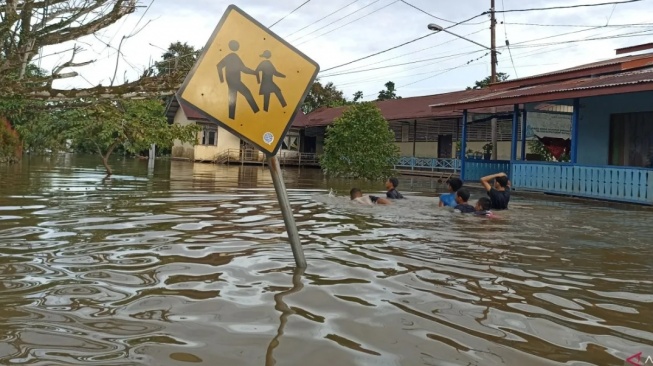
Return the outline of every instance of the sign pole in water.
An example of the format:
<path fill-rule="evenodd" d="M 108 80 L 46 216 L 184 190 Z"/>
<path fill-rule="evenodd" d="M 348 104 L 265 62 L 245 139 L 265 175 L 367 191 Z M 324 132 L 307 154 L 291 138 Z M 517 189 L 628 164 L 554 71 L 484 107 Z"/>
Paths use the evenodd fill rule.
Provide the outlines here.
<path fill-rule="evenodd" d="M 201 56 L 185 80 L 177 95 L 180 102 L 200 113 L 237 136 L 255 146 L 267 156 L 272 177 L 297 266 L 304 268 L 306 264 L 294 219 L 276 155 L 301 105 L 314 82 L 319 70 L 318 64 L 234 5 L 229 5 L 205 47 Z"/>
<path fill-rule="evenodd" d="M 268 163 L 276 193 L 284 220 L 296 265 L 299 268 L 305 268 L 307 265 L 298 232 L 295 222 L 292 209 L 286 190 L 282 175 L 279 161 L 276 156 L 268 157 Z"/>

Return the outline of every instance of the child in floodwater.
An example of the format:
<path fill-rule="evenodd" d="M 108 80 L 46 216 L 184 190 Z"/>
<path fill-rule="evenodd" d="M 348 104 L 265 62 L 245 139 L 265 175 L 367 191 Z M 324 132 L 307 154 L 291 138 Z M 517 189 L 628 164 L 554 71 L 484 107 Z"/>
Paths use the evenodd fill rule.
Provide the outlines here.
<path fill-rule="evenodd" d="M 453 209 L 462 213 L 472 213 L 476 211 L 474 207 L 467 203 L 470 197 L 470 193 L 466 188 L 462 188 L 457 190 L 455 199 L 457 204 Z"/>
<path fill-rule="evenodd" d="M 397 191 L 396 188 L 398 187 L 399 183 L 398 179 L 394 177 L 390 177 L 386 182 L 385 185 L 387 190 L 386 197 L 389 199 L 402 199 L 404 198 L 402 194 Z"/>
<path fill-rule="evenodd" d="M 363 195 L 361 190 L 357 188 L 352 188 L 350 192 L 350 199 L 356 203 L 367 205 L 379 204 L 383 205 L 390 204 L 389 200 L 379 197 L 367 195 Z"/>
<path fill-rule="evenodd" d="M 463 187 L 463 183 L 461 179 L 457 178 L 452 178 L 447 181 L 449 193 L 444 194 L 440 195 L 439 200 L 439 207 L 447 206 L 448 207 L 454 207 L 457 205 L 456 200 L 456 192 Z"/>
<path fill-rule="evenodd" d="M 494 215 L 491 211 L 491 206 L 492 204 L 490 198 L 486 197 L 480 197 L 476 204 L 474 215 L 477 216 L 494 217 Z"/>

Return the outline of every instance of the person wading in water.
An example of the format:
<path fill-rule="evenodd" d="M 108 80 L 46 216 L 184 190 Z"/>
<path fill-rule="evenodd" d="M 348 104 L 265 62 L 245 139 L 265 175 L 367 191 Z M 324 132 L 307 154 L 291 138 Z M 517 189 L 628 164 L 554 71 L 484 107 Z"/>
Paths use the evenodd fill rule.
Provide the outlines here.
<path fill-rule="evenodd" d="M 229 47 L 232 52 L 223 58 L 217 65 L 220 82 L 224 84 L 226 75 L 226 82 L 228 87 L 229 105 L 229 119 L 235 119 L 237 96 L 238 92 L 246 99 L 252 110 L 255 113 L 259 112 L 259 108 L 255 101 L 251 92 L 241 80 L 241 73 L 259 76 L 257 72 L 247 67 L 236 53 L 240 47 L 237 41 L 233 40 L 229 42 Z"/>
<path fill-rule="evenodd" d="M 271 56 L 271 52 L 266 49 L 260 57 L 267 59 L 259 64 L 256 70 L 257 81 L 260 85 L 259 94 L 264 96 L 264 105 L 263 110 L 267 112 L 269 108 L 270 96 L 271 94 L 275 94 L 282 107 L 286 107 L 287 104 L 279 87 L 274 83 L 273 78 L 275 77 L 285 78 L 286 76 L 278 71 L 276 69 L 269 59 Z"/>

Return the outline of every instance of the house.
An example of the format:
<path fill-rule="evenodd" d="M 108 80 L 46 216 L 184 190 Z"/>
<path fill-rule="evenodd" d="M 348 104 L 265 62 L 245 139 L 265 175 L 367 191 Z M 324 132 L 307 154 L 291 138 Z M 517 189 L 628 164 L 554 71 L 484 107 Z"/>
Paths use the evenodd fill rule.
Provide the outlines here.
<path fill-rule="evenodd" d="M 512 129 L 509 160 L 505 161 L 473 161 L 464 157 L 461 161 L 461 177 L 465 180 L 475 180 L 490 172 L 503 171 L 509 174 L 514 189 L 653 205 L 653 53 L 622 57 L 535 76 L 511 80 L 491 85 L 486 93 L 468 98 L 431 103 L 430 107 L 434 114 L 456 111 L 463 113 L 462 136 L 462 145 L 465 146 L 473 126 L 470 111 L 482 108 L 513 108 Z M 570 162 L 548 162 L 528 160 L 527 156 L 518 152 L 523 131 L 527 133 L 531 112 L 543 106 L 560 111 L 554 113 L 571 114 L 571 127 L 569 152 Z"/>
<path fill-rule="evenodd" d="M 174 96 L 169 102 L 166 108 L 166 115 L 168 122 L 182 125 L 197 124 L 203 128 L 197 134 L 197 141 L 195 145 L 175 140 L 172 149 L 172 158 L 201 162 L 236 163 L 262 163 L 266 156 L 257 149 L 205 117 L 180 101 Z M 299 130 L 291 128 L 283 143 L 280 154 L 286 157 L 297 154 L 299 139 Z M 303 119 L 303 114 L 299 113 L 295 120 Z"/>
<path fill-rule="evenodd" d="M 442 103 L 449 103 L 486 95 L 490 90 L 479 89 L 425 96 L 412 97 L 375 102 L 395 134 L 395 140 L 403 157 L 450 159 L 458 157 L 457 153 L 461 136 L 462 111 L 446 110 L 432 111 L 428 105 Z M 483 122 L 490 121 L 493 116 L 498 118 L 497 129 L 498 159 L 509 159 L 512 135 L 512 107 L 507 107 L 493 108 L 481 108 L 469 111 L 469 126 L 466 152 L 477 156 L 482 154 L 484 146 L 492 141 L 491 125 Z M 305 153 L 322 153 L 326 127 L 340 117 L 347 107 L 320 108 L 304 116 L 293 125 L 300 130 L 301 151 Z M 557 109 L 546 106 L 539 106 L 531 115 L 531 124 L 524 141 L 534 139 L 536 133 L 540 136 L 564 133 L 570 134 L 570 113 L 566 116 Z M 524 152 L 529 148 L 524 143 Z"/>

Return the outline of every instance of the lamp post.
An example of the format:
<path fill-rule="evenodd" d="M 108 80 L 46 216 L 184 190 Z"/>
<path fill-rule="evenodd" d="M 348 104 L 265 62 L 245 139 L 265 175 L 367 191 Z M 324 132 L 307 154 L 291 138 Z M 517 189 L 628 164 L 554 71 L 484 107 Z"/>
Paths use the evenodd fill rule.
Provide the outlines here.
<path fill-rule="evenodd" d="M 496 73 L 496 55 L 501 53 L 496 50 L 494 32 L 494 0 L 492 0 L 492 43 L 491 48 L 477 42 L 449 31 L 441 26 L 433 23 L 428 25 L 428 29 L 435 32 L 444 32 L 472 43 L 490 51 L 491 55 L 491 78 L 490 83 L 494 83 L 497 82 Z M 498 147 L 497 138 L 497 119 L 492 117 L 491 124 L 491 137 L 493 149 L 492 152 L 492 159 L 496 160 Z M 494 106 L 491 110 L 492 114 L 496 113 Z"/>
<path fill-rule="evenodd" d="M 493 51 L 492 48 L 486 46 L 477 42 L 449 31 L 441 26 L 433 23 L 432 23 L 428 25 L 428 29 L 435 32 L 444 32 L 452 35 L 477 45 L 488 50 Z"/>

